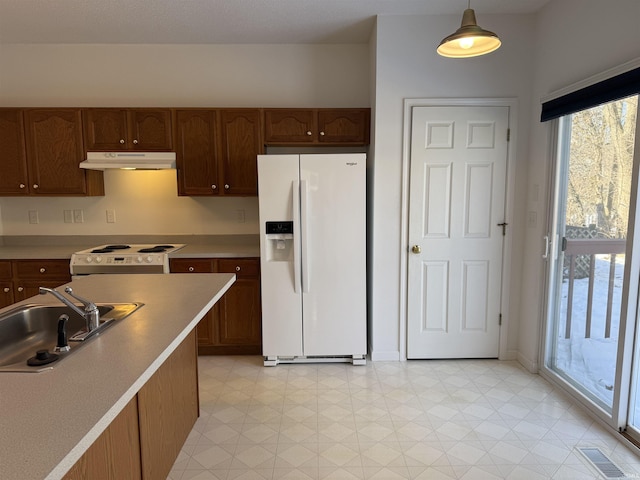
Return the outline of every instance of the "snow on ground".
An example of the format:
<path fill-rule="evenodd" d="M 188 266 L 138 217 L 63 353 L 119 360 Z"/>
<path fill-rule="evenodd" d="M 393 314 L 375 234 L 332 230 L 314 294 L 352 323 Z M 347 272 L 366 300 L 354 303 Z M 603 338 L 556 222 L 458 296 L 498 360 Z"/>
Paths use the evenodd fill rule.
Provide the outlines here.
<path fill-rule="evenodd" d="M 598 255 L 596 259 L 591 320 L 591 338 L 585 338 L 589 278 L 575 280 L 574 284 L 571 327 L 571 338 L 565 339 L 568 292 L 568 279 L 563 279 L 560 315 L 556 332 L 556 368 L 583 386 L 610 407 L 612 406 L 622 292 L 624 265 L 624 256 L 618 259 L 615 270 L 611 319 L 611 333 L 609 338 L 604 338 L 609 284 L 609 274 L 610 264 L 608 255 Z"/>

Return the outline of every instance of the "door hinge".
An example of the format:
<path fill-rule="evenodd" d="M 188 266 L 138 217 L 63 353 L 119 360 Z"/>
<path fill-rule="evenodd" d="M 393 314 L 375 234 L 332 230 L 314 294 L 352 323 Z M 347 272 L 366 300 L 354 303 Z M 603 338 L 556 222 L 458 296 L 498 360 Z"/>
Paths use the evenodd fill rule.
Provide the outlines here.
<path fill-rule="evenodd" d="M 510 140 L 510 129 L 507 129 L 506 141 L 509 142 Z"/>
<path fill-rule="evenodd" d="M 503 325 L 502 324 L 502 315 L 500 312 L 499 317 L 499 326 Z"/>

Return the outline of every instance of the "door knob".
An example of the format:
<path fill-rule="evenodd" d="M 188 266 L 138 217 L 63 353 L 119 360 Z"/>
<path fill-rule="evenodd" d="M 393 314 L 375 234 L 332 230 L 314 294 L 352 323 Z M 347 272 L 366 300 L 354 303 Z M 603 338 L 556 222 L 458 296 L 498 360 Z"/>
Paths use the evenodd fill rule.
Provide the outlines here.
<path fill-rule="evenodd" d="M 419 254 L 421 253 L 421 249 L 420 245 L 414 245 L 411 250 L 413 254 Z"/>

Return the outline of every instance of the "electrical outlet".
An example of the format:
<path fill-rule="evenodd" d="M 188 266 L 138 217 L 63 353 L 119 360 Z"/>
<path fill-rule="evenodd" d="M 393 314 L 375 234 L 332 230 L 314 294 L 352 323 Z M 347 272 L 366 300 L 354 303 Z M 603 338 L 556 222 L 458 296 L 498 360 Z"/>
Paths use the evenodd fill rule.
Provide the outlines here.
<path fill-rule="evenodd" d="M 528 223 L 528 227 L 532 228 L 536 227 L 537 223 L 537 212 L 535 211 L 529 211 L 528 213 L 528 217 L 527 221 Z"/>
<path fill-rule="evenodd" d="M 76 209 L 74 210 L 73 211 L 73 217 L 74 223 L 83 223 L 84 221 L 83 214 L 83 210 L 81 209 Z"/>
<path fill-rule="evenodd" d="M 115 210 L 107 209 L 106 212 L 106 219 L 107 223 L 116 223 L 116 219 Z"/>
<path fill-rule="evenodd" d="M 29 210 L 28 215 L 30 225 L 31 224 L 37 224 L 39 223 L 39 219 L 38 212 L 37 210 Z"/>
<path fill-rule="evenodd" d="M 63 211 L 64 223 L 73 223 L 73 215 L 72 210 L 65 210 Z"/>
<path fill-rule="evenodd" d="M 236 211 L 237 219 L 237 223 L 245 223 L 245 210 L 243 209 L 237 209 Z"/>

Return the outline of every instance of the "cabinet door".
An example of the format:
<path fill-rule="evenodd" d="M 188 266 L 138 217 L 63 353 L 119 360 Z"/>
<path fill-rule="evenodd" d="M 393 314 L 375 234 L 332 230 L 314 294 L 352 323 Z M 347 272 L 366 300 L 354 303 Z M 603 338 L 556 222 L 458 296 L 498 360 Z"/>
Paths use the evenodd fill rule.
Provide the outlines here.
<path fill-rule="evenodd" d="M 261 131 L 261 110 L 240 109 L 236 110 L 221 110 L 222 133 L 223 191 L 224 195 L 251 196 L 257 196 L 257 155 L 262 154 L 264 149 Z"/>
<path fill-rule="evenodd" d="M 218 263 L 218 272 L 223 273 L 236 273 L 236 281 L 219 301 L 219 317 L 215 332 L 216 344 L 227 346 L 231 345 L 262 346 L 261 329 L 260 284 L 259 275 L 259 260 L 249 259 L 220 259 Z"/>
<path fill-rule="evenodd" d="M 330 144 L 345 144 L 364 145 L 369 143 L 369 109 L 320 109 L 318 113 L 319 142 Z"/>
<path fill-rule="evenodd" d="M 12 281 L 12 270 L 10 261 L 0 261 L 0 308 L 10 305 L 15 303 L 14 295 L 14 291 Z"/>
<path fill-rule="evenodd" d="M 82 195 L 91 194 L 88 188 L 84 170 L 79 167 L 79 163 L 84 160 L 84 151 L 82 139 L 82 124 L 81 111 L 77 109 L 35 109 L 26 111 L 25 122 L 27 155 L 31 194 L 40 195 Z M 102 172 L 92 172 L 102 178 Z"/>
<path fill-rule="evenodd" d="M 16 302 L 14 296 L 14 292 L 13 285 L 11 281 L 0 280 L 0 308 L 2 308 L 12 304 Z"/>
<path fill-rule="evenodd" d="M 130 143 L 129 148 L 141 151 L 170 151 L 172 147 L 171 114 L 170 110 L 166 109 L 139 109 L 135 110 L 130 110 L 128 118 L 129 122 Z"/>
<path fill-rule="evenodd" d="M 265 143 L 274 145 L 294 143 L 298 144 L 303 143 L 313 143 L 317 138 L 317 127 L 316 116 L 314 110 L 304 109 L 270 109 L 264 111 L 265 121 Z"/>
<path fill-rule="evenodd" d="M 215 271 L 214 266 L 214 261 L 211 259 L 188 259 L 183 258 L 179 259 L 170 259 L 170 269 L 171 273 L 212 273 Z M 199 346 L 209 346 L 213 345 L 214 341 L 213 335 L 214 327 L 217 317 L 218 303 L 204 316 L 197 326 L 197 341 Z"/>
<path fill-rule="evenodd" d="M 17 109 L 0 109 L 0 194 L 7 195 L 25 195 L 29 193 L 26 155 L 23 120 L 23 114 L 21 110 Z"/>
<path fill-rule="evenodd" d="M 87 151 L 117 151 L 126 149 L 127 135 L 127 109 L 105 108 L 107 109 L 87 109 L 83 111 L 83 120 L 85 147 Z"/>
<path fill-rule="evenodd" d="M 218 169 L 217 114 L 216 110 L 176 110 L 175 115 L 175 134 L 177 159 L 178 195 L 216 195 L 219 191 Z"/>

